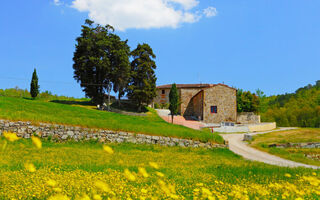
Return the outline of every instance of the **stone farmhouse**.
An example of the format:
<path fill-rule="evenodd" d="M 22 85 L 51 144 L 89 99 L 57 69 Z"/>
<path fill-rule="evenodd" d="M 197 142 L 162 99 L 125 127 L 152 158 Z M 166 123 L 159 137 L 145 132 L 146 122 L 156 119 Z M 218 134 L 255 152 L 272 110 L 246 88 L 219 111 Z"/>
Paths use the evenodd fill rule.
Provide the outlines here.
<path fill-rule="evenodd" d="M 237 108 L 236 95 L 237 91 L 236 89 L 223 84 L 177 84 L 177 87 L 181 103 L 179 109 L 179 113 L 186 118 L 194 119 L 208 123 L 235 122 L 237 121 Z M 162 85 L 157 87 L 157 95 L 152 103 L 164 104 L 169 102 L 169 94 L 171 87 L 170 83 L 167 85 Z"/>

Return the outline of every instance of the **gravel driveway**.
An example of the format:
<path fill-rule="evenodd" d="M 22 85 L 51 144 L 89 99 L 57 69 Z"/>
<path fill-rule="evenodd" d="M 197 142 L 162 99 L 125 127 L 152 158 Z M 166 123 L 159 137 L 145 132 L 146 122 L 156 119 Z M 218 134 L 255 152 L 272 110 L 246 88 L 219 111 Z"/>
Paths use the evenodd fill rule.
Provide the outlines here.
<path fill-rule="evenodd" d="M 285 167 L 303 167 L 316 169 L 320 169 L 320 167 L 316 166 L 299 163 L 281 158 L 258 150 L 254 148 L 250 147 L 244 142 L 243 143 L 244 134 L 222 134 L 222 136 L 225 140 L 229 142 L 229 149 L 235 153 L 247 159 L 255 161 L 263 162 L 268 164 L 280 166 Z M 252 135 L 267 133 L 268 132 L 262 132 L 260 133 L 252 133 Z M 282 130 L 289 130 L 287 129 L 279 129 Z M 272 131 L 267 131 L 270 132 Z"/>

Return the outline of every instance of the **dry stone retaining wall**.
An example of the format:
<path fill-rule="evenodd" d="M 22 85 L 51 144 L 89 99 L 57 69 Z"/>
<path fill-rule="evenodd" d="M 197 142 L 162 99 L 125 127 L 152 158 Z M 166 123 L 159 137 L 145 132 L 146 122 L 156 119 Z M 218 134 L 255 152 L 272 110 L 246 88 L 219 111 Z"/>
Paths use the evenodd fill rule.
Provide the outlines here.
<path fill-rule="evenodd" d="M 243 113 L 238 113 L 237 116 L 237 123 L 244 124 L 256 124 L 261 123 L 260 116 L 261 115 L 256 115 L 252 112 L 241 112 Z"/>
<path fill-rule="evenodd" d="M 34 125 L 30 122 L 21 122 L 23 121 L 14 122 L 6 120 L 0 120 L 0 137 L 3 131 L 8 131 L 15 132 L 20 137 L 26 138 L 30 138 L 34 134 L 38 135 L 44 138 L 49 137 L 55 140 L 61 141 L 65 140 L 72 139 L 76 141 L 83 140 L 91 140 L 89 139 L 97 140 L 101 142 L 121 143 L 125 142 L 139 144 L 158 144 L 164 146 L 196 147 L 213 148 L 227 148 L 227 145 L 221 144 L 216 144 L 208 142 L 207 143 L 203 143 L 196 141 L 186 139 L 182 139 L 170 137 L 158 136 L 154 136 L 142 134 L 138 134 L 126 132 L 121 132 L 99 129 L 92 129 L 73 126 L 59 125 L 55 124 L 39 123 L 39 125 Z"/>
<path fill-rule="evenodd" d="M 304 143 L 293 143 L 277 144 L 270 144 L 269 147 L 284 148 L 312 148 L 310 149 L 315 148 L 320 148 L 320 143 L 318 142 L 308 142 Z"/>

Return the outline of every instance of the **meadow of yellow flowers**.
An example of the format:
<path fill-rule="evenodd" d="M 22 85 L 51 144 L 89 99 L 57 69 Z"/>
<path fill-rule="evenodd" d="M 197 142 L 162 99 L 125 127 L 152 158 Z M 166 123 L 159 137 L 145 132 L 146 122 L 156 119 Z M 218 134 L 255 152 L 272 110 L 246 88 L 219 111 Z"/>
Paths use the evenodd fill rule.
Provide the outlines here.
<path fill-rule="evenodd" d="M 56 143 L 33 136 L 31 140 L 21 139 L 14 134 L 5 132 L 0 140 L 0 199 L 37 199 L 60 200 L 74 199 L 79 200 L 122 199 L 251 199 L 320 199 L 320 172 L 312 169 L 294 168 L 282 168 L 245 160 L 226 149 L 217 149 L 213 150 L 172 147 L 164 147 L 152 145 L 114 144 L 104 145 L 93 141 Z"/>

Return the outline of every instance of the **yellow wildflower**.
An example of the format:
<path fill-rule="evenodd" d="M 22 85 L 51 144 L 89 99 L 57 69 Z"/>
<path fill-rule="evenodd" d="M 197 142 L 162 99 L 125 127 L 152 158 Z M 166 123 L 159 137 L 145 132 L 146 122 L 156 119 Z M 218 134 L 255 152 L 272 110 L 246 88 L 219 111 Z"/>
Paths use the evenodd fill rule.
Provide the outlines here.
<path fill-rule="evenodd" d="M 55 183 L 57 182 L 51 179 L 49 179 L 46 183 L 48 186 L 55 187 L 57 183 Z"/>
<path fill-rule="evenodd" d="M 284 175 L 289 178 L 291 177 L 291 174 L 287 173 Z"/>
<path fill-rule="evenodd" d="M 57 187 L 56 187 L 52 189 L 54 190 L 52 191 L 58 192 L 62 192 L 62 189 Z"/>
<path fill-rule="evenodd" d="M 215 197 L 211 196 L 208 196 L 208 200 L 215 200 Z"/>
<path fill-rule="evenodd" d="M 312 172 L 312 175 L 315 176 L 318 174 L 316 172 Z"/>
<path fill-rule="evenodd" d="M 32 143 L 39 149 L 43 148 L 42 147 L 42 143 L 40 139 L 38 137 L 32 136 L 31 139 L 32 139 Z"/>
<path fill-rule="evenodd" d="M 146 168 L 139 167 L 138 166 L 138 170 L 141 175 L 146 178 L 150 176 L 148 174 L 145 169 Z"/>
<path fill-rule="evenodd" d="M 125 169 L 124 172 L 125 177 L 129 180 L 131 181 L 135 181 L 136 179 L 134 175 L 127 169 Z"/>
<path fill-rule="evenodd" d="M 145 194 L 148 192 L 146 189 L 142 188 L 141 191 L 144 195 Z"/>
<path fill-rule="evenodd" d="M 107 145 L 103 145 L 103 150 L 107 152 L 109 154 L 113 154 L 114 152 L 112 148 Z"/>
<path fill-rule="evenodd" d="M 165 182 L 159 179 L 158 181 L 159 185 L 162 185 L 160 186 L 165 185 Z"/>
<path fill-rule="evenodd" d="M 202 183 L 197 183 L 196 186 L 201 187 L 205 184 Z"/>
<path fill-rule="evenodd" d="M 21 138 L 17 137 L 18 136 L 14 133 L 8 132 L 3 132 L 3 135 L 8 141 L 13 142 L 18 140 Z"/>
<path fill-rule="evenodd" d="M 164 174 L 160 172 L 156 171 L 158 172 L 155 172 L 157 176 L 162 177 L 164 177 Z"/>
<path fill-rule="evenodd" d="M 90 197 L 88 195 L 84 194 L 84 195 L 76 199 L 81 200 L 90 200 Z"/>
<path fill-rule="evenodd" d="M 108 185 L 105 183 L 101 181 L 96 181 L 95 184 L 96 187 L 105 192 L 110 192 L 111 191 Z"/>
<path fill-rule="evenodd" d="M 212 196 L 212 193 L 210 192 L 211 191 L 206 188 L 202 188 L 202 193 L 208 196 Z"/>
<path fill-rule="evenodd" d="M 157 163 L 153 162 L 149 162 L 149 165 L 154 168 L 157 169 L 159 169 L 159 167 Z"/>
<path fill-rule="evenodd" d="M 61 194 L 59 194 L 49 197 L 49 199 L 47 200 L 68 200 L 70 199 L 66 196 Z"/>
<path fill-rule="evenodd" d="M 102 200 L 102 197 L 100 195 L 96 194 L 94 196 L 93 194 L 93 199 L 96 200 Z"/>
<path fill-rule="evenodd" d="M 35 172 L 36 170 L 35 166 L 31 163 L 25 163 L 24 165 L 26 170 L 30 172 Z"/>

